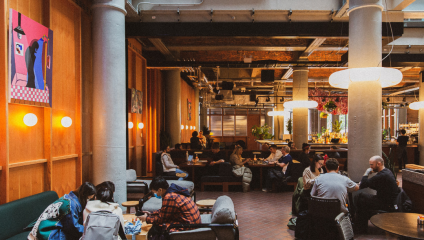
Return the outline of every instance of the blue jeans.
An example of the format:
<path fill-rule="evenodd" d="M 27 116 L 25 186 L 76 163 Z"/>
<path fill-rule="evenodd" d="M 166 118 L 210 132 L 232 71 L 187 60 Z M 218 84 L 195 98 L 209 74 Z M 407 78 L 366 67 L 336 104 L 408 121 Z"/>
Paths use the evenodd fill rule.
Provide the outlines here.
<path fill-rule="evenodd" d="M 176 171 L 176 173 L 186 173 L 186 175 L 183 179 L 181 176 L 178 180 L 184 180 L 190 175 L 188 173 L 184 171 L 177 168 Z"/>

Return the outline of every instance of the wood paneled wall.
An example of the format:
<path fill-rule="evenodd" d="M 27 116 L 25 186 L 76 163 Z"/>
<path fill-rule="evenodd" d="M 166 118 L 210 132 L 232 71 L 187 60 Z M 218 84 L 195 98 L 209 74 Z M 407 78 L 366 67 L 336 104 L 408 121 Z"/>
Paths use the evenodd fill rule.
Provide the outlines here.
<path fill-rule="evenodd" d="M 199 132 L 199 129 L 191 130 L 190 131 L 190 126 L 197 126 L 198 121 L 199 117 L 198 109 L 195 105 L 195 90 L 183 80 L 181 80 L 181 124 L 184 125 L 184 129 L 180 131 L 182 131 L 181 138 L 181 142 L 184 143 L 190 142 L 190 138 L 192 137 L 192 133 L 195 131 Z M 191 101 L 191 120 L 189 120 L 188 115 L 188 107 L 187 100 Z M 186 129 L 186 126 L 188 126 L 188 129 Z"/>
<path fill-rule="evenodd" d="M 0 64 L 2 69 L 0 79 L 2 83 L 0 89 L 0 110 L 4 117 L 0 122 L 0 204 L 18 199 L 49 190 L 55 190 L 59 196 L 77 188 L 82 182 L 83 176 L 82 166 L 83 152 L 83 141 L 87 143 L 84 149 L 90 156 L 91 148 L 91 102 L 89 98 L 82 100 L 82 79 L 88 82 L 84 84 L 84 95 L 91 95 L 91 46 L 90 17 L 73 2 L 69 0 L 9 0 L 1 2 L 0 11 L 1 20 L 0 33 Z M 9 7 L 46 26 L 53 30 L 54 37 L 53 56 L 53 89 L 52 108 L 46 108 L 8 103 L 7 88 L 7 45 L 8 17 Z M 27 127 L 23 122 L 23 116 L 28 113 L 34 113 L 38 118 L 38 123 L 32 127 Z M 61 126 L 61 118 L 68 115 L 72 120 L 72 124 L 68 129 Z M 85 180 L 89 177 L 90 173 L 86 171 Z M 87 107 L 82 110 L 83 100 Z M 83 125 L 85 127 L 84 136 L 82 134 Z"/>
<path fill-rule="evenodd" d="M 128 39 L 128 64 L 127 68 L 128 76 L 128 92 L 132 88 L 142 91 L 143 97 L 143 105 L 142 114 L 131 113 L 128 108 L 128 121 L 133 123 L 133 129 L 128 129 L 128 142 L 129 168 L 136 170 L 138 176 L 152 176 L 152 153 L 159 151 L 159 134 L 163 124 L 163 116 L 164 108 L 163 104 L 164 93 L 162 90 L 162 79 L 160 71 L 155 69 L 147 69 L 147 65 L 146 61 L 141 54 L 142 47 L 140 43 L 134 39 Z M 144 128 L 140 129 L 137 123 L 144 123 Z M 128 101 L 131 101 L 129 96 Z"/>

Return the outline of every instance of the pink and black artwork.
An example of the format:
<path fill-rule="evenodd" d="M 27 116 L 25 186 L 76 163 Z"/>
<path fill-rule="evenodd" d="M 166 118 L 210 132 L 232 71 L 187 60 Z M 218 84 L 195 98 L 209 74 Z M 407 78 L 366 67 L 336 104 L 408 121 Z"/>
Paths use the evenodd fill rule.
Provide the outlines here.
<path fill-rule="evenodd" d="M 9 35 L 9 70 L 10 82 L 9 86 L 10 102 L 17 103 L 23 103 L 32 105 L 52 107 L 52 79 L 53 47 L 53 31 L 33 20 L 10 8 Z"/>

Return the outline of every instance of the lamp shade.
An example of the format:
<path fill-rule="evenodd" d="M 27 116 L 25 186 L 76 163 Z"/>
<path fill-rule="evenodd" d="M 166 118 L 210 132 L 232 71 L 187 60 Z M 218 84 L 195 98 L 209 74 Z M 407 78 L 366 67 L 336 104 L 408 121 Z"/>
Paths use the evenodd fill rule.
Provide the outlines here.
<path fill-rule="evenodd" d="M 144 128 L 144 124 L 140 122 L 138 125 L 139 129 L 143 129 Z"/>
<path fill-rule="evenodd" d="M 69 117 L 66 116 L 62 118 L 61 121 L 62 126 L 66 128 L 70 127 L 72 124 L 72 119 Z"/>
<path fill-rule="evenodd" d="M 184 130 L 184 125 L 181 125 L 181 130 Z"/>
<path fill-rule="evenodd" d="M 197 127 L 193 126 L 193 130 L 197 129 L 195 128 Z"/>
<path fill-rule="evenodd" d="M 23 119 L 25 125 L 30 126 L 30 127 L 36 125 L 36 124 L 38 121 L 38 119 L 36 115 L 32 113 L 29 113 L 25 115 Z"/>
<path fill-rule="evenodd" d="M 397 84 L 402 81 L 403 76 L 401 71 L 392 68 L 374 67 L 367 68 L 353 68 L 340 71 L 334 73 L 330 75 L 329 80 L 330 85 L 334 87 L 348 89 L 350 82 L 373 81 L 379 81 L 382 87 L 382 88 L 392 86 Z"/>
<path fill-rule="evenodd" d="M 128 122 L 128 128 L 131 129 L 133 128 L 133 122 Z"/>
<path fill-rule="evenodd" d="M 194 129 L 192 128 L 194 127 L 190 126 L 190 130 Z"/>
<path fill-rule="evenodd" d="M 189 125 L 186 125 L 186 129 L 187 131 L 189 127 L 187 126 Z"/>
<path fill-rule="evenodd" d="M 269 116 L 283 116 L 284 115 L 284 111 L 270 111 L 266 114 Z"/>
<path fill-rule="evenodd" d="M 424 108 L 424 101 L 420 101 L 418 102 L 414 102 L 409 105 L 409 108 L 413 110 L 418 110 L 422 108 Z"/>
<path fill-rule="evenodd" d="M 318 103 L 315 101 L 289 101 L 284 103 L 284 107 L 289 109 L 300 108 L 314 108 L 318 106 Z"/>

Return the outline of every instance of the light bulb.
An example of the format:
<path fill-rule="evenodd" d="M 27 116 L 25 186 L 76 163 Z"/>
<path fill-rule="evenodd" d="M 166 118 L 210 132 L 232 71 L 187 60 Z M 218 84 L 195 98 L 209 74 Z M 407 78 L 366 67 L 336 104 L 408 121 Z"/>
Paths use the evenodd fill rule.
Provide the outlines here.
<path fill-rule="evenodd" d="M 195 128 L 197 127 L 193 126 L 193 130 L 197 129 Z"/>
<path fill-rule="evenodd" d="M 144 124 L 143 123 L 139 123 L 138 125 L 139 129 L 143 129 L 144 128 Z"/>
<path fill-rule="evenodd" d="M 133 128 L 133 123 L 132 122 L 128 122 L 128 128 L 131 129 Z"/>
<path fill-rule="evenodd" d="M 181 125 L 181 130 L 184 130 L 184 125 Z"/>
<path fill-rule="evenodd" d="M 29 113 L 25 115 L 23 119 L 25 125 L 30 126 L 30 127 L 35 125 L 37 123 L 38 119 L 36 115 L 32 113 Z"/>
<path fill-rule="evenodd" d="M 193 129 L 191 125 L 190 128 L 191 131 Z"/>
<path fill-rule="evenodd" d="M 188 130 L 188 125 L 186 125 L 186 130 Z"/>
<path fill-rule="evenodd" d="M 72 124 L 72 119 L 69 117 L 66 116 L 62 118 L 61 121 L 62 126 L 66 128 L 70 127 Z"/>

